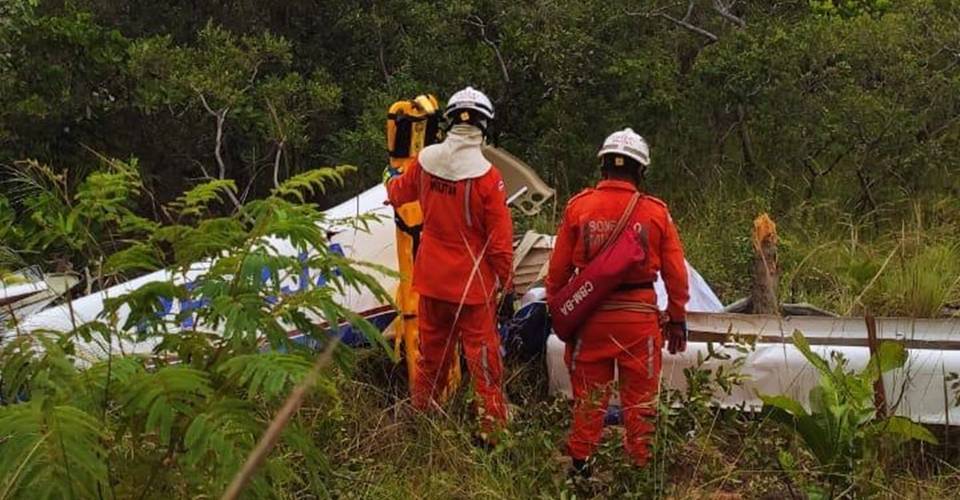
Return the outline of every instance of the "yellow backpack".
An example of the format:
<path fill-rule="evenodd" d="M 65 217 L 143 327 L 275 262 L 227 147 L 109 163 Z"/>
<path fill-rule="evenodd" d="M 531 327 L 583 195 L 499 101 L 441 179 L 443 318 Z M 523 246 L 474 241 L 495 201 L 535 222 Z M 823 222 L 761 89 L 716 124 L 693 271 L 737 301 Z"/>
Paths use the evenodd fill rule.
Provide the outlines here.
<path fill-rule="evenodd" d="M 395 168 L 401 169 L 425 147 L 439 141 L 440 135 L 440 117 L 438 101 L 432 94 L 418 96 L 414 99 L 397 101 L 391 105 L 388 111 L 386 126 L 387 147 L 390 158 L 390 164 Z"/>

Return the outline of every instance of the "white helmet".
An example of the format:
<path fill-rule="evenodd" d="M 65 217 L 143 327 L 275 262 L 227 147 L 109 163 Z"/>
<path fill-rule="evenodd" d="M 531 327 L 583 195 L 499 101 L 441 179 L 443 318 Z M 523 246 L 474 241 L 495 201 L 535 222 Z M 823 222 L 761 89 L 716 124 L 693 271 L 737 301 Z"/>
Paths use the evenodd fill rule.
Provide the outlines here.
<path fill-rule="evenodd" d="M 456 110 L 475 110 L 486 118 L 492 120 L 494 117 L 494 109 L 491 101 L 484 93 L 477 90 L 469 86 L 451 95 L 444 113 L 445 118 L 449 119 L 452 112 Z"/>
<path fill-rule="evenodd" d="M 546 297 L 545 288 L 542 286 L 533 286 L 521 297 L 520 304 L 521 309 L 534 302 L 546 302 Z"/>
<path fill-rule="evenodd" d="M 597 156 L 601 159 L 604 155 L 611 154 L 619 154 L 635 160 L 645 166 L 649 166 L 650 162 L 649 155 L 649 147 L 644 139 L 630 128 L 612 133 L 605 140 Z"/>

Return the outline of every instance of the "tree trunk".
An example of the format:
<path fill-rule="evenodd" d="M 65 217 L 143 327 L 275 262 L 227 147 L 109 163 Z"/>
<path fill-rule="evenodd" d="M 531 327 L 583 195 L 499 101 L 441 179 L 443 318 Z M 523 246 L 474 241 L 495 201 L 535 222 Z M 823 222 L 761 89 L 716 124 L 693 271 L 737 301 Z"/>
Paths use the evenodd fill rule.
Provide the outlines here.
<path fill-rule="evenodd" d="M 757 314 L 779 314 L 778 291 L 779 272 L 777 254 L 777 241 L 776 226 L 774 222 L 767 214 L 763 213 L 755 219 L 752 240 L 755 253 L 753 272 L 753 281 L 751 295 L 752 313 Z"/>
<path fill-rule="evenodd" d="M 756 159 L 752 140 L 747 125 L 747 113 L 744 104 L 737 104 L 737 114 L 739 122 L 738 131 L 740 136 L 744 160 L 746 164 L 749 168 L 750 176 L 754 178 L 758 178 L 758 165 Z"/>

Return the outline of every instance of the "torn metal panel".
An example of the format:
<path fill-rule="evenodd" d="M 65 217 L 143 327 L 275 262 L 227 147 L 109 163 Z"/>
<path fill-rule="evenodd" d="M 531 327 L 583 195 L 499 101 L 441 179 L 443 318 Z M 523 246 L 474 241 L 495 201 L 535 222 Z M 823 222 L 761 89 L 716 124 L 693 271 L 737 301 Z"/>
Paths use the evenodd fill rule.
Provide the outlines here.
<path fill-rule="evenodd" d="M 503 149 L 488 145 L 483 147 L 483 154 L 489 161 L 499 169 L 504 180 L 508 199 L 511 200 L 511 205 L 517 208 L 526 215 L 534 215 L 540 212 L 544 204 L 555 196 L 555 190 L 545 183 L 531 166 Z"/>

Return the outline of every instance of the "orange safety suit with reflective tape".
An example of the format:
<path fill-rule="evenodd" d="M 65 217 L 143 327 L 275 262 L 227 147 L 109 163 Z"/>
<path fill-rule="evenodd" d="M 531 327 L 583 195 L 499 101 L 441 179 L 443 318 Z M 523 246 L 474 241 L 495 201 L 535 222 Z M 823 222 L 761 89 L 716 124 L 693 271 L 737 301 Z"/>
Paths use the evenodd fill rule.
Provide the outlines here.
<path fill-rule="evenodd" d="M 426 410 L 446 385 L 448 365 L 453 361 L 454 346 L 461 341 L 475 388 L 483 404 L 485 430 L 490 430 L 506 421 L 506 409 L 501 387 L 502 371 L 498 336 L 495 327 L 495 298 L 497 291 L 510 286 L 513 256 L 511 219 L 502 176 L 494 166 L 479 177 L 450 181 L 429 173 L 417 162 L 413 162 L 403 174 L 390 181 L 387 186 L 389 200 L 395 207 L 419 199 L 423 214 L 423 229 L 414 265 L 413 286 L 420 296 L 419 317 L 420 352 L 419 373 L 413 387 L 413 405 Z"/>
<path fill-rule="evenodd" d="M 625 449 L 637 465 L 645 465 L 650 457 L 650 437 L 654 429 L 663 342 L 653 283 L 660 271 L 668 294 L 667 313 L 671 321 L 685 321 L 685 305 L 689 298 L 687 273 L 680 238 L 665 203 L 651 196 L 642 195 L 625 229 L 645 232 L 648 246 L 646 263 L 626 273 L 621 285 L 590 318 L 577 334 L 575 342 L 567 345 L 566 359 L 570 372 L 575 401 L 573 424 L 567 443 L 567 453 L 575 459 L 585 459 L 593 453 L 601 438 L 604 418 L 616 370 L 619 375 L 619 390 L 626 433 Z M 594 188 L 585 190 L 570 200 L 566 208 L 550 261 L 546 285 L 548 296 L 557 293 L 571 278 L 577 269 L 584 268 L 600 250 L 611 234 L 637 188 L 630 182 L 604 179 Z"/>

